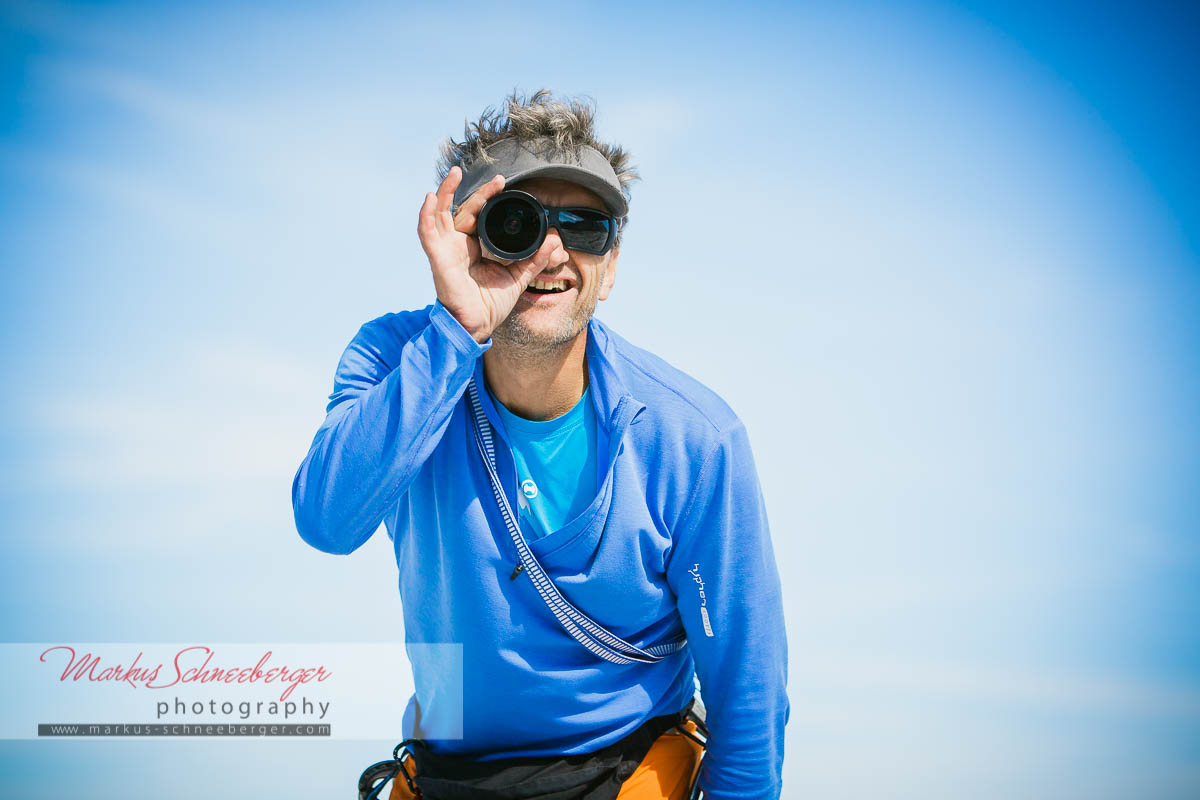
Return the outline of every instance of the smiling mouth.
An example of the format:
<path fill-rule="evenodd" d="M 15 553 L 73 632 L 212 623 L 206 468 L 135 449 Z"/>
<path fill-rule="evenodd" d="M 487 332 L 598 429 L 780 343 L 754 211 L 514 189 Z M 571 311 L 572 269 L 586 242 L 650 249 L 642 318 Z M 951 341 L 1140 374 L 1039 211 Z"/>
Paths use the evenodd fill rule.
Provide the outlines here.
<path fill-rule="evenodd" d="M 535 280 L 530 283 L 526 291 L 536 294 L 551 294 L 560 293 L 566 291 L 568 287 L 566 280 L 544 281 Z"/>

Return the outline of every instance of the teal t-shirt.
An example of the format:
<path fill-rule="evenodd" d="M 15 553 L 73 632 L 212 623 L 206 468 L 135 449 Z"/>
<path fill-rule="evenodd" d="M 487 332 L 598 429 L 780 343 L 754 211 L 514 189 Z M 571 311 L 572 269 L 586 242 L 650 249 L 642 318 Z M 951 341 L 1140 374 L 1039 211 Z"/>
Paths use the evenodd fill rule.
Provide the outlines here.
<path fill-rule="evenodd" d="M 524 535 L 530 540 L 540 538 L 561 528 L 590 505 L 597 492 L 598 447 L 596 417 L 589 386 L 572 409 L 555 419 L 544 421 L 529 420 L 511 412 L 491 396 L 512 445 L 519 483 L 520 522 Z"/>

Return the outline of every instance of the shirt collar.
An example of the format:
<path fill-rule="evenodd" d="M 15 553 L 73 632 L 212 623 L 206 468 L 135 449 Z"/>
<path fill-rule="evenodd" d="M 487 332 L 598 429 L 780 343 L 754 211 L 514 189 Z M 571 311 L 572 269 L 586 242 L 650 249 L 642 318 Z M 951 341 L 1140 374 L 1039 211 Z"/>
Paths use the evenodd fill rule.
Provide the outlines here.
<path fill-rule="evenodd" d="M 633 396 L 624 379 L 609 329 L 593 316 L 588 323 L 586 353 L 588 366 L 590 395 L 597 411 L 597 423 L 604 427 L 606 434 L 614 434 L 619 423 L 617 412 L 623 398 L 629 407 L 625 414 L 631 423 L 647 407 Z M 483 359 L 479 358 L 475 366 L 474 375 L 485 411 L 495 424 L 499 416 L 491 400 L 491 391 L 484 391 Z M 507 440 L 501 428 L 501 436 Z"/>
<path fill-rule="evenodd" d="M 593 396 L 599 417 L 610 430 L 616 423 L 617 408 L 624 397 L 630 406 L 629 417 L 631 421 L 646 408 L 631 392 L 623 376 L 623 365 L 619 364 L 612 337 L 607 327 L 593 316 L 589 321 L 587 351 L 589 378 L 591 382 Z"/>

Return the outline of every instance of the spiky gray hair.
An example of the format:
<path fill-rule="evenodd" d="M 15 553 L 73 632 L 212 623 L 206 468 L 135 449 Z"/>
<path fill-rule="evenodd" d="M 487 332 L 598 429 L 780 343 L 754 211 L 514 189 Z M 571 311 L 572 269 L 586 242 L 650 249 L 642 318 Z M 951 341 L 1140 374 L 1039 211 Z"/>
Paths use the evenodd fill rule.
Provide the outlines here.
<path fill-rule="evenodd" d="M 498 141 L 513 138 L 525 143 L 544 138 L 556 153 L 577 155 L 580 147 L 589 146 L 600 152 L 611 164 L 627 202 L 630 198 L 629 185 L 640 178 L 628 152 L 619 146 L 597 141 L 594 130 L 595 104 L 590 98 L 564 98 L 556 101 L 550 90 L 543 88 L 526 98 L 516 90 L 507 97 L 502 111 L 492 107 L 487 107 L 476 122 L 465 121 L 463 142 L 457 142 L 450 136 L 440 146 L 441 155 L 437 167 L 437 177 L 439 184 L 456 164 L 465 171 L 475 162 L 490 163 L 494 161 L 486 150 Z M 619 218 L 615 246 L 619 246 L 629 217 L 628 213 Z"/>

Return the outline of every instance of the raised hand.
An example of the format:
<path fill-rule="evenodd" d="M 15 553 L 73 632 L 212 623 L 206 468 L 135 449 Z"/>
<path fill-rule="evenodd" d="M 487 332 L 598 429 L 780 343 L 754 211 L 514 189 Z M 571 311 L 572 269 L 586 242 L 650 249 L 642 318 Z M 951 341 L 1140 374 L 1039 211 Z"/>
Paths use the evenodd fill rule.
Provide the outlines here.
<path fill-rule="evenodd" d="M 474 192 L 452 216 L 451 209 L 454 194 L 462 179 L 462 170 L 454 165 L 436 192 L 427 193 L 419 214 L 418 235 L 430 263 L 437 297 L 478 343 L 483 343 L 508 315 L 533 278 L 546 268 L 566 261 L 568 257 L 558 237 L 549 235 L 536 253 L 530 258 L 515 262 L 504 261 L 483 250 L 476 234 L 477 216 L 488 200 L 503 189 L 505 179 L 501 174 Z"/>

